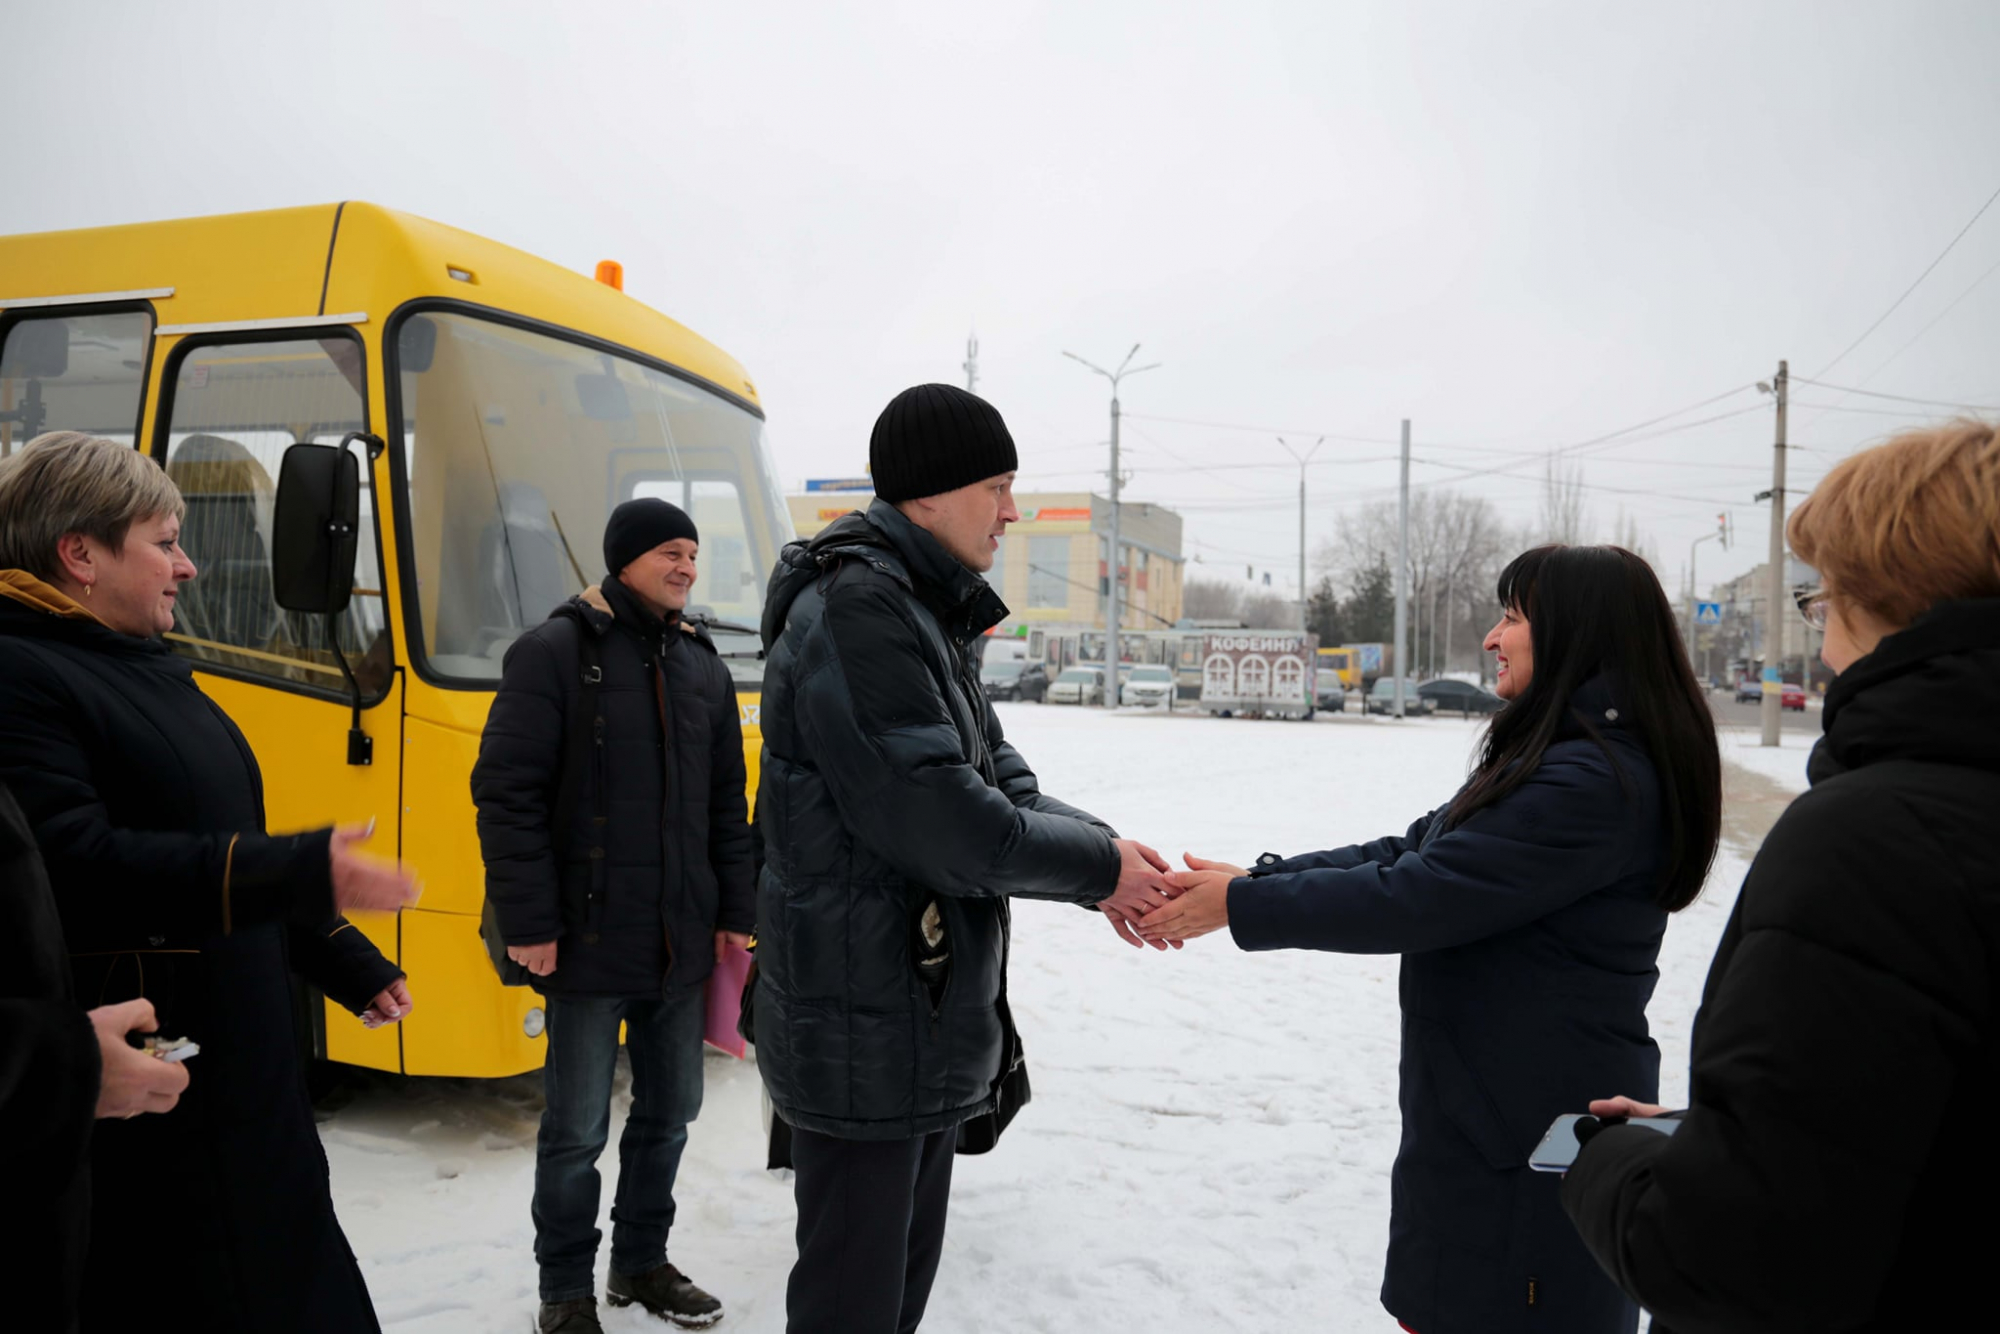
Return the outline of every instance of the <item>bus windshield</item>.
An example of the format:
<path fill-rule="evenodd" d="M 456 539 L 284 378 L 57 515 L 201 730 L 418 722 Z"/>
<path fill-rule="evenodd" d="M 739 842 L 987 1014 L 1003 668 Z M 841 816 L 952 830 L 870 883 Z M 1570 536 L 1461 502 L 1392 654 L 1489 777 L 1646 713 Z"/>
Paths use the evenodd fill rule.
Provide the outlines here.
<path fill-rule="evenodd" d="M 404 319 L 395 344 L 412 550 L 403 559 L 414 572 L 411 638 L 422 642 L 429 667 L 440 677 L 482 684 L 497 681 L 506 647 L 566 599 L 605 578 L 601 536 L 611 507 L 634 497 L 661 497 L 687 510 L 700 530 L 698 575 L 689 610 L 715 621 L 714 638 L 740 685 L 761 681 L 756 632 L 767 574 L 792 530 L 771 468 L 761 419 L 718 393 L 640 362 L 510 324 L 454 312 L 434 312 Z"/>

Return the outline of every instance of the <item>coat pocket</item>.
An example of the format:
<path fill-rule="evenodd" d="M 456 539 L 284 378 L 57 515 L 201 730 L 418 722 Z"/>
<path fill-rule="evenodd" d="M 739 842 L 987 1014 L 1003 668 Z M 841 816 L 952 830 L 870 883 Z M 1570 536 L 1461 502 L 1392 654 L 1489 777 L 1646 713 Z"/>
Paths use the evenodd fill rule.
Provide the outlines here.
<path fill-rule="evenodd" d="M 1513 1143 L 1503 1117 L 1476 1072 L 1465 1062 L 1447 1028 L 1435 1021 L 1412 1018 L 1412 1033 L 1418 1043 L 1418 1054 L 1442 1115 L 1470 1142 L 1490 1168 L 1501 1171 L 1525 1166 L 1525 1151 Z"/>

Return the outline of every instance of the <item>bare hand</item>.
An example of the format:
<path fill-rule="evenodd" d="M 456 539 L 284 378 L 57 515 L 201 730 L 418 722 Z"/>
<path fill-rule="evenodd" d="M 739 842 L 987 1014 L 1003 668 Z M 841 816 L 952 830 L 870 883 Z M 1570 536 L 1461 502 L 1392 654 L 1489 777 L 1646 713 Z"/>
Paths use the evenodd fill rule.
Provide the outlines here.
<path fill-rule="evenodd" d="M 368 1028 L 375 1028 L 387 1023 L 397 1022 L 408 1015 L 415 1006 L 405 978 L 398 978 L 375 997 L 368 1008 L 360 1016 L 361 1022 Z"/>
<path fill-rule="evenodd" d="M 715 961 L 720 964 L 725 960 L 729 948 L 733 947 L 740 950 L 748 950 L 750 942 L 749 934 L 719 930 L 715 934 Z"/>
<path fill-rule="evenodd" d="M 1170 877 L 1179 893 L 1172 901 L 1150 913 L 1139 923 L 1138 930 L 1142 937 L 1153 942 L 1184 942 L 1226 927 L 1228 923 L 1227 900 L 1229 884 L 1241 874 L 1236 867 L 1221 869 L 1200 869 L 1177 873 Z"/>
<path fill-rule="evenodd" d="M 1133 840 L 1119 839 L 1113 841 L 1121 856 L 1120 874 L 1112 894 L 1095 905 L 1111 924 L 1119 936 L 1135 947 L 1145 945 L 1134 929 L 1134 924 L 1147 913 L 1170 899 L 1175 892 L 1168 878 L 1170 864 L 1156 851 Z M 1166 949 L 1165 942 L 1155 942 L 1155 949 Z"/>
<path fill-rule="evenodd" d="M 95 1030 L 101 1053 L 101 1076 L 95 1114 L 97 1118 L 118 1117 L 128 1119 L 143 1112 L 164 1112 L 172 1109 L 190 1081 L 184 1064 L 165 1061 L 130 1046 L 126 1040 L 127 1033 L 157 1031 L 156 1015 L 150 1001 L 139 999 L 92 1010 L 87 1014 Z"/>
<path fill-rule="evenodd" d="M 552 940 L 541 944 L 508 947 L 508 958 L 525 968 L 534 976 L 545 977 L 555 971 L 557 956 L 557 941 Z"/>
<path fill-rule="evenodd" d="M 1188 853 L 1183 853 L 1183 860 L 1189 869 L 1197 871 L 1209 870 L 1226 872 L 1233 878 L 1248 876 L 1248 871 L 1244 868 L 1227 862 L 1200 858 Z"/>
<path fill-rule="evenodd" d="M 1648 1118 L 1660 1116 L 1666 1109 L 1660 1105 L 1643 1103 L 1622 1095 L 1613 1098 L 1590 1101 L 1588 1109 L 1591 1115 L 1601 1118 L 1610 1117 L 1641 1117 Z"/>
<path fill-rule="evenodd" d="M 374 833 L 374 820 L 362 825 L 336 826 L 329 843 L 334 900 L 337 912 L 368 911 L 393 912 L 416 902 L 420 892 L 414 875 L 403 866 L 358 851 L 355 845 L 365 843 Z"/>

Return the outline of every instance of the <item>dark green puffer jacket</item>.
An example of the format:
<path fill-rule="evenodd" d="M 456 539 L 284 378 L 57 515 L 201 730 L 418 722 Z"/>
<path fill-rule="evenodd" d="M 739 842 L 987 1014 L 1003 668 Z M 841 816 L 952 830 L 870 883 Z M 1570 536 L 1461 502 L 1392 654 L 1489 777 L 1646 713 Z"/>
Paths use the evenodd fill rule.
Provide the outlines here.
<path fill-rule="evenodd" d="M 991 1109 L 1011 1033 L 1004 1000 L 1010 895 L 1092 905 L 1112 893 L 1120 867 L 1113 832 L 1093 817 L 1041 794 L 1027 762 L 1008 744 L 972 673 L 967 648 L 1007 611 L 991 588 L 891 505 L 880 501 L 783 552 L 766 602 L 763 635 L 769 657 L 762 706 L 764 745 L 758 812 L 767 857 L 758 889 L 759 987 L 754 1020 L 759 1067 L 777 1113 L 791 1126 L 854 1139 L 901 1139 L 947 1129 Z M 919 953 L 947 955 L 945 976 L 935 990 L 917 971 Z M 941 946 L 927 944 L 919 922 L 934 903 L 945 936 Z"/>

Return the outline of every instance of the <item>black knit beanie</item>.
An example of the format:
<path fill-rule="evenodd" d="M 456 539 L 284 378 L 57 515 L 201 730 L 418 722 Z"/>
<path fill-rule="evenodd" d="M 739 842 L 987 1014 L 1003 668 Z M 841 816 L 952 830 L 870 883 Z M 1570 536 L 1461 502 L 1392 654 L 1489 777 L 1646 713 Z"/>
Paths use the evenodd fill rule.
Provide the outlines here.
<path fill-rule="evenodd" d="M 998 411 L 977 395 L 947 384 L 923 384 L 904 391 L 891 400 L 876 421 L 870 441 L 870 467 L 876 495 L 891 503 L 939 494 L 1018 469 L 1016 447 Z"/>
<path fill-rule="evenodd" d="M 684 510 L 658 498 L 640 498 L 623 502 L 614 509 L 605 527 L 603 538 L 603 553 L 609 575 L 615 577 L 636 558 L 671 540 L 684 539 L 699 542 L 696 525 Z"/>

